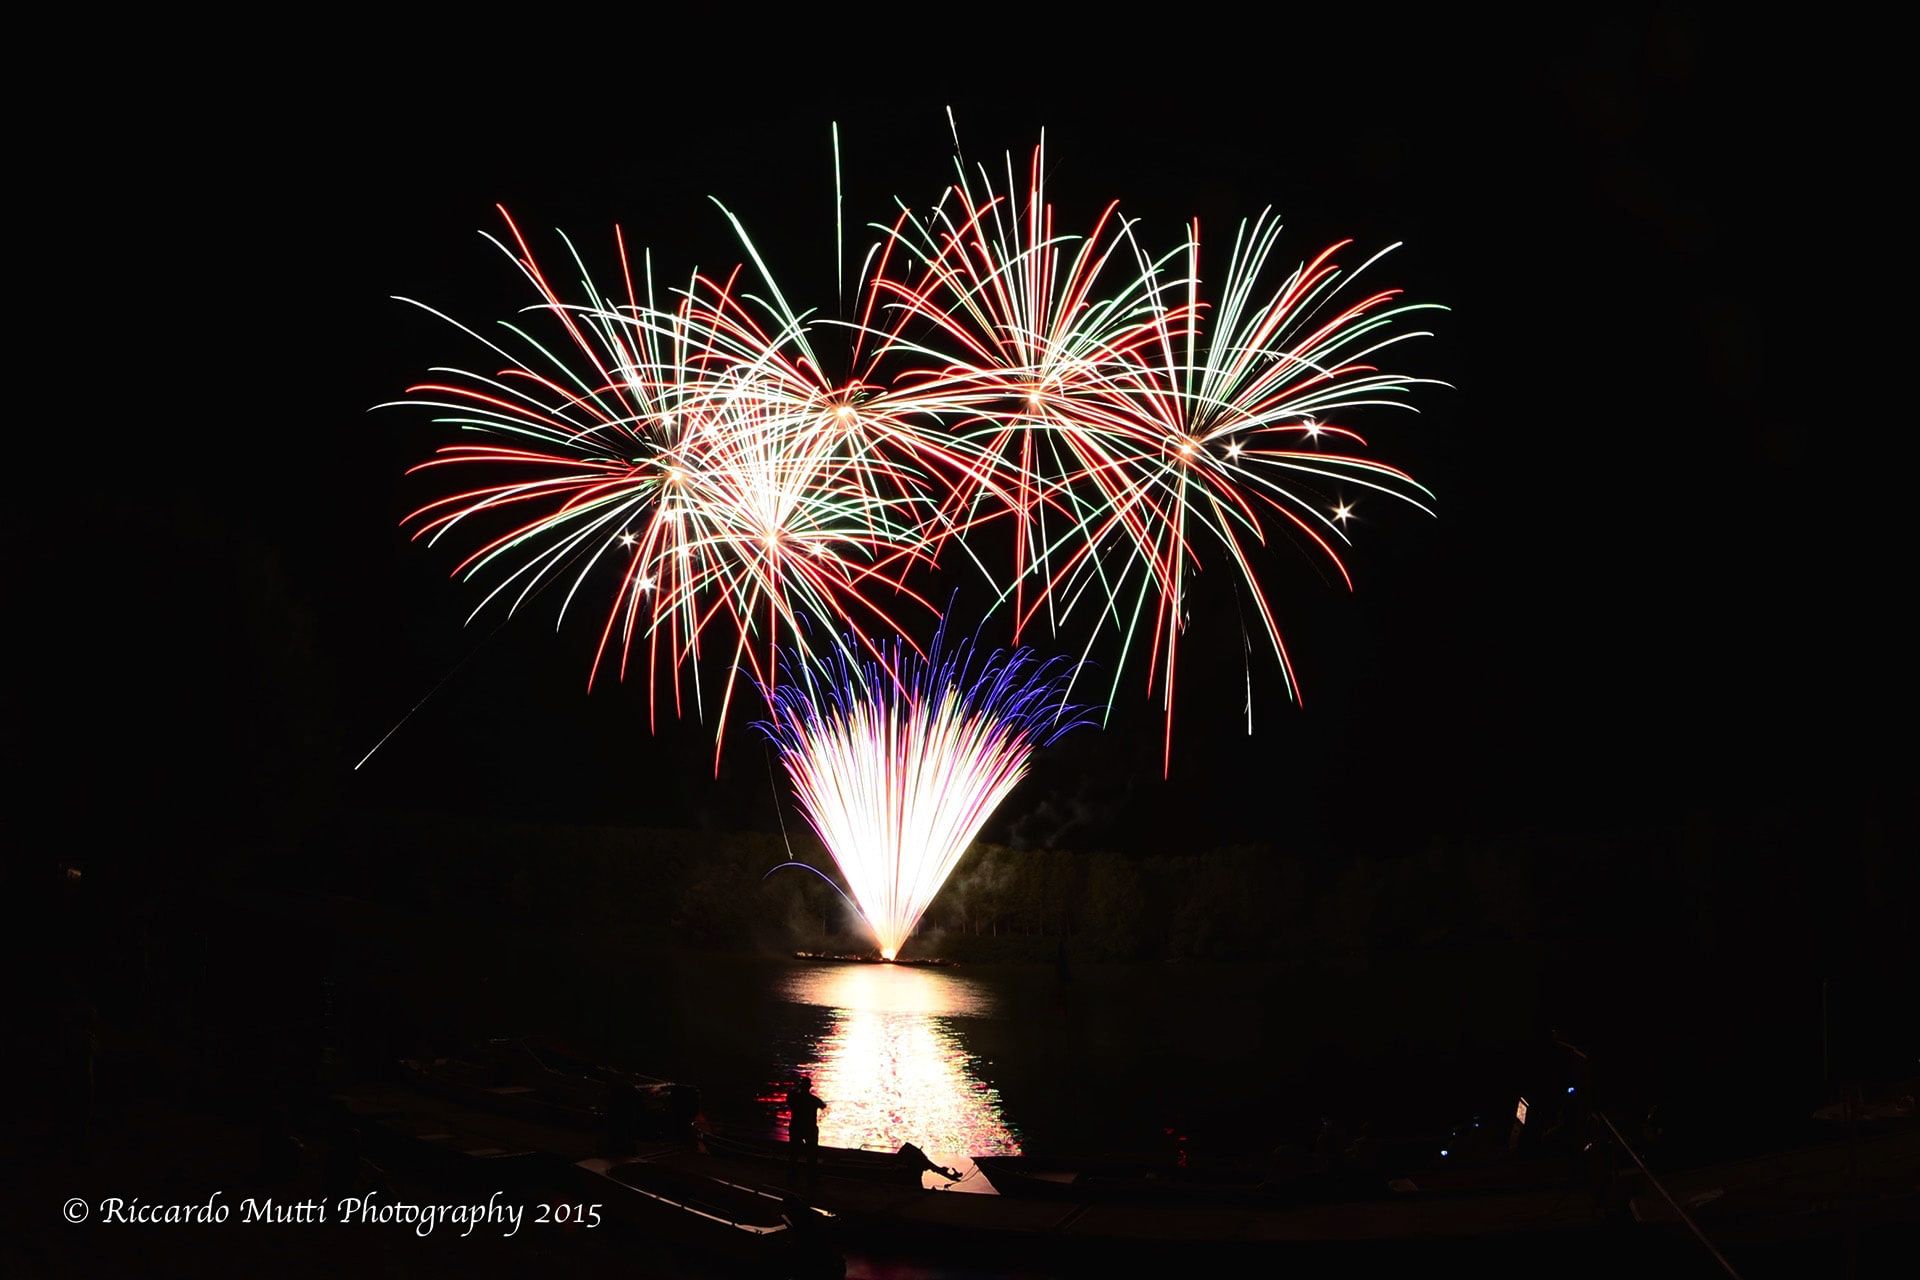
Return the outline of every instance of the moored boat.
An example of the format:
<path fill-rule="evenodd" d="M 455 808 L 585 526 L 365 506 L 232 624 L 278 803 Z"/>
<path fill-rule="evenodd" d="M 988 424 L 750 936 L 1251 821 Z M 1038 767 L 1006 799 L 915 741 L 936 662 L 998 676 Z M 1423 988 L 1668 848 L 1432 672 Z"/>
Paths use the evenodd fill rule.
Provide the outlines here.
<path fill-rule="evenodd" d="M 468 1188 L 507 1189 L 554 1182 L 559 1161 L 550 1155 L 488 1135 L 462 1130 L 433 1115 L 392 1114 L 362 1117 L 356 1129 L 359 1144 L 385 1168 L 395 1168 L 442 1183 Z"/>
<path fill-rule="evenodd" d="M 1249 1165 L 1229 1164 L 1206 1168 L 1183 1168 L 1166 1161 L 1112 1159 L 1058 1160 L 1026 1156 L 975 1156 L 974 1164 L 1001 1196 L 1079 1203 L 1148 1202 L 1171 1204 L 1279 1204 L 1326 1194 L 1332 1184 L 1309 1169 L 1263 1172 Z"/>
<path fill-rule="evenodd" d="M 612 1130 L 619 1139 L 641 1136 L 674 1137 L 685 1135 L 699 1108 L 699 1092 L 689 1086 L 598 1065 L 550 1047 L 515 1038 L 481 1041 L 458 1054 L 442 1058 L 401 1060 L 401 1067 L 412 1083 L 442 1095 L 502 1113 L 577 1129 Z"/>
<path fill-rule="evenodd" d="M 1658 1173 L 1658 1183 L 1644 1174 L 1632 1180 L 1638 1184 L 1628 1205 L 1635 1222 L 1679 1232 L 1688 1220 L 1715 1239 L 1768 1240 L 1802 1238 L 1920 1219 L 1920 1131 L 1896 1131 L 1859 1139 L 1768 1153 L 1729 1163 Z"/>
<path fill-rule="evenodd" d="M 590 1203 L 603 1204 L 610 1220 L 624 1223 L 712 1258 L 781 1275 L 836 1278 L 845 1275 L 845 1262 L 834 1239 L 835 1216 L 792 1196 L 641 1159 L 595 1158 L 577 1162 L 577 1191 Z"/>
<path fill-rule="evenodd" d="M 931 1169 L 951 1181 L 958 1175 L 931 1162 L 917 1146 L 905 1144 L 895 1152 L 825 1146 L 818 1147 L 817 1169 L 820 1174 L 911 1188 L 922 1187 L 922 1175 Z M 710 1132 L 699 1135 L 700 1149 L 710 1154 L 729 1159 L 748 1160 L 773 1171 L 785 1171 L 806 1157 L 787 1142 L 738 1133 Z"/>

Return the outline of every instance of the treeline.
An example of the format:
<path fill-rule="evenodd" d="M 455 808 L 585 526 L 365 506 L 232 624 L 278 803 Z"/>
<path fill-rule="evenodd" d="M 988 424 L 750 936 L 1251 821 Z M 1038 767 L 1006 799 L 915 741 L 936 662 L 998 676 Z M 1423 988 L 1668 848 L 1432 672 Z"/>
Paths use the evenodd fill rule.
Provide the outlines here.
<path fill-rule="evenodd" d="M 1233 846 L 1188 854 L 1125 856 L 1111 853 L 1021 852 L 993 844 L 976 846 L 923 921 L 921 931 L 931 950 L 957 955 L 1018 951 L 1048 950 L 1096 960 L 1298 960 L 1364 950 L 1370 943 L 1529 936 L 1537 922 L 1526 900 L 1528 869 L 1520 851 L 1463 856 L 1444 850 L 1395 859 L 1362 858 L 1336 869 L 1258 846 Z"/>
<path fill-rule="evenodd" d="M 1737 922 L 1713 902 L 1727 862 L 1720 840 L 1678 830 L 1610 840 L 1553 841 L 1523 836 L 1488 846 L 1444 844 L 1393 856 L 1306 857 L 1255 845 L 1155 855 L 1018 850 L 985 842 L 972 848 L 923 921 L 913 947 L 925 954 L 974 959 L 1056 959 L 1061 951 L 1087 960 L 1359 960 L 1375 950 L 1553 937 L 1608 937 L 1629 910 L 1636 930 L 1710 931 Z M 822 875 L 783 863 L 802 862 L 837 880 L 830 861 L 812 837 L 594 827 L 511 826 L 430 817 L 370 820 L 343 861 L 351 892 L 446 913 L 466 912 L 560 932 L 589 931 L 607 941 L 736 949 L 860 949 L 868 944 L 858 920 Z"/>

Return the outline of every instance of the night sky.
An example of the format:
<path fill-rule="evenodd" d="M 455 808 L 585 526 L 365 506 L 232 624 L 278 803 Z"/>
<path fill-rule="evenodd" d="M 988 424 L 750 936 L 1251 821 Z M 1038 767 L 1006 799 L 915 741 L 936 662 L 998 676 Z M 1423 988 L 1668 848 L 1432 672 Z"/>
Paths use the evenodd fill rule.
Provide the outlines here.
<path fill-rule="evenodd" d="M 1733 35 L 1691 18 L 1635 17 L 1533 33 L 1408 30 L 1382 44 L 1304 39 L 1264 61 L 1191 76 L 1213 53 L 1168 51 L 1164 70 L 1023 76 L 1010 60 L 971 84 L 944 69 L 966 59 L 907 59 L 899 88 L 862 56 L 782 75 L 584 69 L 576 83 L 390 52 L 349 73 L 251 66 L 205 77 L 152 67 L 107 129 L 70 148 L 42 139 L 51 179 L 14 198 L 40 231 L 18 249 L 54 265 L 65 307 L 50 344 L 76 371 L 31 432 L 52 457 L 14 518 L 40 603 L 15 618 L 51 650 L 22 690 L 52 713 L 11 770 L 47 808 L 93 815 L 127 839 L 323 824 L 330 813 L 412 809 L 549 821 L 769 828 L 774 816 L 763 748 L 738 724 L 717 782 L 703 725 L 646 729 L 641 685 L 585 691 L 592 611 L 555 635 L 551 595 L 496 631 L 499 613 L 462 625 L 480 592 L 446 579 L 458 554 L 408 543 L 398 517 L 438 491 L 401 473 L 443 437 L 416 412 L 368 412 L 436 364 L 471 363 L 472 343 L 388 297 L 407 294 L 481 326 L 531 301 L 510 263 L 479 237 L 504 202 L 555 264 L 564 227 L 606 273 L 616 221 L 673 276 L 738 258 L 712 193 L 740 213 L 793 299 L 833 304 L 831 121 L 841 122 L 849 224 L 932 198 L 949 173 L 948 104 L 973 161 L 1023 154 L 1045 126 L 1052 193 L 1070 227 L 1116 196 L 1166 244 L 1198 213 L 1219 266 L 1234 221 L 1272 203 L 1286 218 L 1286 265 L 1346 235 L 1363 251 L 1402 240 L 1383 277 L 1452 308 L 1407 363 L 1455 386 L 1418 394 L 1419 413 L 1356 417 L 1377 451 L 1436 490 L 1439 519 L 1373 499 L 1357 508 L 1354 595 L 1284 545 L 1265 564 L 1306 695 L 1297 709 L 1255 652 L 1255 737 L 1245 738 L 1240 635 L 1225 573 L 1202 576 L 1185 650 L 1172 779 L 1159 780 L 1159 714 L 1138 668 L 1108 730 L 1065 743 L 1008 804 L 992 833 L 1024 843 L 1163 851 L 1238 842 L 1390 853 L 1442 838 L 1650 829 L 1697 816 L 1782 811 L 1813 822 L 1905 810 L 1909 774 L 1872 724 L 1902 717 L 1910 659 L 1895 507 L 1877 498 L 1911 414 L 1893 393 L 1883 414 L 1839 404 L 1885 374 L 1856 306 L 1895 219 L 1853 188 L 1851 85 L 1796 69 L 1786 36 Z M 438 691 L 362 771 L 352 764 L 444 676 Z M 37 324 L 38 302 L 15 295 L 15 321 Z"/>

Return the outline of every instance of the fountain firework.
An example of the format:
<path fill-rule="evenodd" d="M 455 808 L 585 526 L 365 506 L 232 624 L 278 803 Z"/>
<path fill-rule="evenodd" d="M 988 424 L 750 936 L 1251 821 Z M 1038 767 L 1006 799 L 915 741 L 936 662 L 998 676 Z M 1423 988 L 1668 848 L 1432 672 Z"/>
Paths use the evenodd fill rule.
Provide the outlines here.
<path fill-rule="evenodd" d="M 798 804 L 837 864 L 885 959 L 891 961 L 992 813 L 1024 775 L 1033 753 L 1085 720 L 1064 699 L 1074 665 L 1058 658 L 1041 661 L 1030 649 L 996 650 L 976 664 L 970 640 L 944 652 L 944 623 L 924 657 L 896 639 L 886 662 L 850 660 L 851 643 L 812 660 L 797 652 L 782 656 L 783 682 L 764 690 L 773 718 L 758 725 L 773 742 L 793 782 Z"/>

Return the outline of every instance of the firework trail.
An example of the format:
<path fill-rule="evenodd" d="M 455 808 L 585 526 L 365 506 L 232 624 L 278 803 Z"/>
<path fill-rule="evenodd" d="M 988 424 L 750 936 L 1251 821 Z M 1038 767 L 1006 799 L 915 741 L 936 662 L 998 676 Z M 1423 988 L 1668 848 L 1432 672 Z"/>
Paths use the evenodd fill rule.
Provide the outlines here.
<path fill-rule="evenodd" d="M 757 725 L 772 741 L 793 782 L 797 803 L 835 861 L 885 960 L 892 960 L 991 814 L 1024 775 L 1032 754 L 1085 720 L 1063 700 L 1073 665 L 1059 658 L 1042 661 L 1029 649 L 995 650 L 976 664 L 971 641 L 946 648 L 943 623 L 924 657 L 895 640 L 885 660 L 849 660 L 846 644 L 814 660 L 797 653 L 783 655 L 786 680 L 765 691 L 772 718 Z"/>
<path fill-rule="evenodd" d="M 477 440 L 447 445 L 417 470 L 491 477 L 425 505 L 407 518 L 419 538 L 468 540 L 455 574 L 491 583 L 482 601 L 517 608 L 550 585 L 563 585 L 560 620 L 583 594 L 604 614 L 589 683 L 608 665 L 645 667 L 655 717 L 667 686 L 673 714 L 714 715 L 716 764 L 740 678 L 776 689 L 783 647 L 812 660 L 816 635 L 881 656 L 864 638 L 875 631 L 912 638 L 938 611 L 920 593 L 929 572 L 954 560 L 988 579 L 1018 643 L 1037 624 L 1089 656 L 1105 636 L 1120 650 L 1102 704 L 1110 712 L 1133 653 L 1164 713 L 1163 768 L 1170 767 L 1178 663 L 1197 574 L 1218 568 L 1252 610 L 1290 698 L 1299 691 L 1274 599 L 1262 581 L 1260 549 L 1279 539 L 1296 541 L 1352 583 L 1342 557 L 1355 500 L 1379 493 L 1427 510 L 1432 495 L 1403 471 L 1369 457 L 1351 416 L 1381 406 L 1403 407 L 1422 380 L 1382 363 L 1421 331 L 1406 322 L 1424 309 L 1387 288 L 1358 287 L 1388 250 L 1344 268 L 1345 241 L 1285 272 L 1273 264 L 1281 225 L 1267 213 L 1239 226 L 1217 281 L 1203 280 L 1197 221 L 1164 253 L 1146 249 L 1138 226 L 1109 203 L 1083 235 L 1060 230 L 1046 192 L 1044 143 L 1022 172 L 966 168 L 931 207 L 902 205 L 864 256 L 846 320 L 794 310 L 742 223 L 721 205 L 748 262 L 717 278 L 696 273 L 661 299 L 646 255 L 637 276 L 618 229 L 619 290 L 601 290 L 568 240 L 578 300 L 565 301 L 510 218 L 501 248 L 535 290 L 532 318 L 507 322 L 499 343 L 459 326 L 497 357 L 494 373 L 439 369 L 404 400 Z M 715 707 L 701 685 L 701 669 L 719 661 L 727 673 Z M 836 263 L 841 232 L 836 133 Z M 843 353 L 830 373 L 822 348 Z"/>
<path fill-rule="evenodd" d="M 478 545 L 455 566 L 455 576 L 496 579 L 474 613 L 503 598 L 515 610 L 554 580 L 566 585 L 556 626 L 597 569 L 613 582 L 588 685 L 611 655 L 624 679 L 637 646 L 650 675 L 669 671 L 675 714 L 704 705 L 699 675 L 704 635 L 723 627 L 727 677 L 717 711 L 716 762 L 739 673 L 771 683 L 780 639 L 804 646 L 813 618 L 850 628 L 875 622 L 906 632 L 891 610 L 897 600 L 928 606 L 905 580 L 938 520 L 923 510 L 930 468 L 942 460 L 939 439 L 916 432 L 916 420 L 859 383 L 834 387 L 820 379 L 803 322 L 779 300 L 757 313 L 736 296 L 739 272 L 720 282 L 695 274 L 669 309 L 658 304 L 649 261 L 643 263 L 644 294 L 637 293 L 623 237 L 617 237 L 625 300 L 608 298 L 594 283 L 568 242 L 586 301 L 565 303 L 508 216 L 513 248 L 494 240 L 534 286 L 542 313 L 565 342 L 544 341 L 521 322 L 504 322 L 511 349 L 447 318 L 506 363 L 497 374 L 436 368 L 441 380 L 411 386 L 402 405 L 428 408 L 438 423 L 490 438 L 488 443 L 448 444 L 413 470 L 488 470 L 501 478 L 428 502 L 404 521 L 429 543 L 476 528 Z"/>
<path fill-rule="evenodd" d="M 997 499 L 1015 522 L 1015 558 L 1010 587 L 1016 638 L 1043 610 L 1054 631 L 1083 603 L 1120 634 L 1122 653 L 1106 703 L 1112 705 L 1125 662 L 1143 628 L 1151 635 L 1147 679 L 1159 688 L 1166 721 L 1162 768 L 1170 763 L 1177 649 L 1185 625 L 1188 581 L 1203 565 L 1222 558 L 1247 591 L 1292 697 L 1299 693 L 1276 613 L 1251 554 L 1279 526 L 1325 556 L 1351 587 L 1341 554 L 1354 491 L 1386 494 L 1426 511 L 1432 494 L 1403 471 L 1363 456 L 1364 440 L 1341 420 L 1362 407 L 1409 407 L 1403 396 L 1426 380 L 1384 370 L 1375 362 L 1396 343 L 1431 335 L 1402 326 L 1406 317 L 1434 306 L 1402 303 L 1393 288 L 1357 293 L 1349 287 L 1390 249 L 1346 274 L 1337 263 L 1344 241 L 1264 288 L 1280 224 L 1266 213 L 1239 228 L 1214 302 L 1202 290 L 1199 223 L 1173 252 L 1153 258 L 1110 204 L 1083 237 L 1059 233 L 1044 190 L 1045 145 L 1033 153 L 1023 197 L 996 194 L 990 174 L 962 175 L 931 212 L 887 228 L 901 259 L 924 269 L 918 278 L 877 278 L 873 289 L 918 324 L 895 323 L 889 348 L 938 369 L 944 398 L 969 414 L 951 425 L 954 453 L 993 460 L 993 490 L 950 497 L 951 509 Z M 1010 160 L 1004 184 L 1017 189 Z"/>

